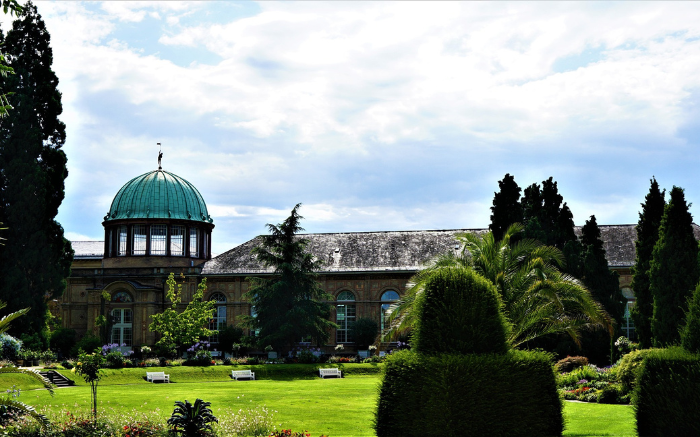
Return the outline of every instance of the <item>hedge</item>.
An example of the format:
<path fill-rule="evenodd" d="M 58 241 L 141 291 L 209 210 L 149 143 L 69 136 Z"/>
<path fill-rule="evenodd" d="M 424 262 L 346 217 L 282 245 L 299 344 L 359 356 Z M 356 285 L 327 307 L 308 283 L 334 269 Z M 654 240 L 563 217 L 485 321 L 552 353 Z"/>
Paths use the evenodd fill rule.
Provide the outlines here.
<path fill-rule="evenodd" d="M 700 436 L 700 355 L 693 354 L 677 347 L 665 349 L 653 350 L 645 355 L 633 397 L 639 436 Z"/>
<path fill-rule="evenodd" d="M 562 404 L 556 389 L 555 377 L 549 356 L 544 353 L 512 350 L 505 354 L 428 355 L 405 351 L 394 354 L 387 360 L 384 377 L 379 396 L 375 427 L 378 437 L 406 436 L 560 436 L 563 430 Z"/>

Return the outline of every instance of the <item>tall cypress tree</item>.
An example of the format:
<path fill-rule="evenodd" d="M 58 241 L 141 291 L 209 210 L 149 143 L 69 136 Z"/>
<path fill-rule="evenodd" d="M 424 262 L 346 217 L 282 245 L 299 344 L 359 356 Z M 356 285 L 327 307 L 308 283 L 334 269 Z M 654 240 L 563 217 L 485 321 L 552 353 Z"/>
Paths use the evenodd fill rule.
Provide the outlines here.
<path fill-rule="evenodd" d="M 523 219 L 523 209 L 520 203 L 521 189 L 510 174 L 506 174 L 502 180 L 498 182 L 500 191 L 494 193 L 493 204 L 491 208 L 492 213 L 490 217 L 491 221 L 489 228 L 496 238 L 500 239 L 511 224 L 516 223 L 522 223 Z"/>
<path fill-rule="evenodd" d="M 62 111 L 61 95 L 57 88 L 58 79 L 51 68 L 53 58 L 49 34 L 35 6 L 30 2 L 25 5 L 25 14 L 13 22 L 13 26 L 4 39 L 4 48 L 8 64 L 14 69 L 14 74 L 2 79 L 2 89 L 13 94 L 8 96 L 13 109 L 0 122 L 0 220 L 7 226 L 5 246 L 0 247 L 0 300 L 7 301 L 9 312 L 30 306 L 28 315 L 15 321 L 12 330 L 16 333 L 43 335 L 48 300 L 60 296 L 65 288 L 65 278 L 69 275 L 73 252 L 69 242 L 63 237 L 63 228 L 54 220 L 64 196 L 64 181 L 67 175 L 66 156 L 61 149 L 65 141 L 65 126 L 58 118 Z"/>
<path fill-rule="evenodd" d="M 700 270 L 698 266 L 698 244 L 694 237 L 692 225 L 692 217 L 685 199 L 683 189 L 674 186 L 670 193 L 670 201 L 665 207 L 659 230 L 659 238 L 654 248 L 649 272 L 650 288 L 653 298 L 653 312 L 651 324 L 654 346 L 664 346 L 676 343 L 680 340 L 679 329 L 685 318 L 685 312 L 688 307 L 688 300 L 691 296 L 700 276 Z"/>
<path fill-rule="evenodd" d="M 564 250 L 566 243 L 577 239 L 574 230 L 573 216 L 567 204 L 563 201 L 563 197 L 558 191 L 557 182 L 552 177 L 542 182 L 542 188 L 537 184 L 533 184 L 525 189 L 522 201 L 523 214 L 525 227 L 524 236 L 535 239 L 545 244 Z"/>
<path fill-rule="evenodd" d="M 650 290 L 649 273 L 653 250 L 659 236 L 659 229 L 665 206 L 665 190 L 661 191 L 656 180 L 652 178 L 649 191 L 642 206 L 637 227 L 636 256 L 635 264 L 632 269 L 633 277 L 632 286 L 636 299 L 635 306 L 630 311 L 641 348 L 648 348 L 652 346 L 652 340 L 651 321 L 653 313 L 653 297 Z"/>

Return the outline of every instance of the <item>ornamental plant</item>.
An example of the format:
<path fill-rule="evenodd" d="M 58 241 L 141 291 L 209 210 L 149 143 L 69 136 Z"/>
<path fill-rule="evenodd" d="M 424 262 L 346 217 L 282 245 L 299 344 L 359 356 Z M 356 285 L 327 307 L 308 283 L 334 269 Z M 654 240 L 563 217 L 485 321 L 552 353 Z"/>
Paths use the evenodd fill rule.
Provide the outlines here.
<path fill-rule="evenodd" d="M 171 417 L 167 422 L 173 432 L 188 437 L 213 435 L 211 423 L 216 422 L 218 423 L 218 419 L 214 416 L 210 408 L 211 403 L 202 400 L 198 398 L 193 405 L 186 400 L 184 403 L 179 401 L 175 402 L 175 408 Z"/>
<path fill-rule="evenodd" d="M 95 419 L 97 418 L 97 387 L 102 375 L 101 376 L 100 372 L 105 362 L 105 360 L 101 353 L 95 353 L 89 354 L 83 353 L 79 355 L 79 360 L 71 371 L 82 377 L 91 386 L 92 404 L 92 412 Z"/>

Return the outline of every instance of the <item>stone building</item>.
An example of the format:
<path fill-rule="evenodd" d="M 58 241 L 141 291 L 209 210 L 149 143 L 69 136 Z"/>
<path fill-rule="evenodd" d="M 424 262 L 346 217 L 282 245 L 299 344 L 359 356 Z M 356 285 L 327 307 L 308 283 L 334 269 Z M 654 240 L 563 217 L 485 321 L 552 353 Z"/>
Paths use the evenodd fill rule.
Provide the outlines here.
<path fill-rule="evenodd" d="M 214 226 L 202 196 L 194 186 L 181 177 L 159 169 L 132 179 L 117 193 L 103 222 L 105 241 L 74 241 L 75 258 L 66 291 L 56 307 L 65 326 L 74 329 L 81 335 L 90 332 L 97 333 L 96 319 L 101 313 L 112 318 L 111 340 L 129 347 L 156 343 L 155 334 L 149 331 L 150 316 L 167 308 L 165 282 L 170 272 L 184 275 L 184 300 L 190 299 L 202 277 L 206 277 L 208 288 L 205 299 L 216 301 L 216 311 L 211 327 L 236 324 L 241 315 L 251 314 L 251 307 L 244 298 L 248 285 L 246 277 L 270 274 L 250 253 L 259 242 L 258 237 L 211 258 L 211 232 Z M 352 340 L 349 328 L 358 317 L 370 317 L 383 326 L 385 310 L 402 295 L 409 279 L 427 260 L 441 253 L 461 250 L 455 235 L 462 232 L 483 233 L 485 229 L 405 231 L 304 234 L 309 241 L 308 250 L 325 263 L 320 275 L 321 286 L 334 298 L 333 318 L 340 327 L 331 334 L 327 352 L 341 342 L 352 350 Z M 635 225 L 600 226 L 610 268 L 620 273 L 620 287 L 631 305 L 634 299 L 630 286 L 635 253 Z M 633 336 L 633 328 L 627 318 L 623 327 L 629 336 Z"/>

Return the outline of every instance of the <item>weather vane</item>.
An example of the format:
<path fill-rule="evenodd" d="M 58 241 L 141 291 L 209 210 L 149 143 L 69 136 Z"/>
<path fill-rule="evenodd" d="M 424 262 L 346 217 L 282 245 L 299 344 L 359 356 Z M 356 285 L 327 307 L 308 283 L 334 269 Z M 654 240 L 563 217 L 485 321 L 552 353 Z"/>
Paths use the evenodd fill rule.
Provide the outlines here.
<path fill-rule="evenodd" d="M 157 144 L 159 147 L 158 164 L 158 170 L 162 170 L 161 162 L 163 155 L 161 145 L 161 143 L 157 143 Z"/>

